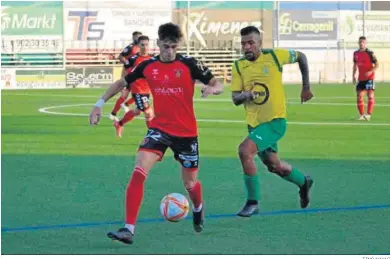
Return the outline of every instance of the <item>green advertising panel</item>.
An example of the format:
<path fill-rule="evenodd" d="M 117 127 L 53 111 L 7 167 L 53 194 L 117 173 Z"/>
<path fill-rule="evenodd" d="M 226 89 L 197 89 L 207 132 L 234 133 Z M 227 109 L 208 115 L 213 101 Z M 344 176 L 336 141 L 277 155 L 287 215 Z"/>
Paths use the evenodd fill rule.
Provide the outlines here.
<path fill-rule="evenodd" d="M 49 35 L 62 35 L 63 31 L 63 6 L 62 2 L 26 2 L 2 1 L 1 18 L 1 29 L 3 35 L 40 35 L 44 36 Z"/>
<path fill-rule="evenodd" d="M 30 1 L 2 1 L 1 14 L 2 48 L 4 54 L 27 53 L 47 53 L 54 54 L 62 52 L 63 34 L 63 2 L 57 1 L 53 2 L 41 1 L 34 2 Z"/>

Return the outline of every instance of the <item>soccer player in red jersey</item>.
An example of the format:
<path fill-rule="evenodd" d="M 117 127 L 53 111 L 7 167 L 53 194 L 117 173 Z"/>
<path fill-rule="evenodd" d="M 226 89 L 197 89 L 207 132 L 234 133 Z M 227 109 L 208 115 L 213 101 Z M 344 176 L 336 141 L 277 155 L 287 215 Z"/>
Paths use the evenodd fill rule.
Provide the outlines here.
<path fill-rule="evenodd" d="M 95 105 L 90 114 L 89 120 L 91 125 L 97 124 L 101 116 L 101 108 L 104 103 L 126 86 L 131 88 L 131 83 L 140 78 L 145 78 L 149 85 L 153 98 L 154 113 L 149 114 L 150 118 L 154 117 L 150 123 L 148 131 L 138 150 L 135 167 L 126 191 L 126 215 L 125 226 L 117 231 L 107 233 L 109 238 L 128 244 L 133 243 L 135 224 L 143 198 L 144 184 L 150 170 L 163 156 L 168 147 L 174 152 L 174 157 L 181 165 L 181 176 L 193 205 L 193 227 L 196 232 L 202 232 L 204 213 L 201 183 L 197 180 L 199 156 L 198 151 L 198 135 L 197 124 L 194 111 L 193 102 L 195 80 L 199 80 L 205 85 L 202 89 L 202 97 L 204 98 L 211 94 L 220 94 L 223 90 L 222 84 L 216 80 L 209 69 L 193 58 L 175 54 L 183 34 L 178 25 L 167 23 L 159 27 L 157 44 L 160 51 L 159 55 L 138 65 L 134 70 L 122 79 L 115 82 Z"/>
<path fill-rule="evenodd" d="M 131 57 L 142 51 L 139 44 L 139 39 L 142 35 L 141 32 L 137 31 L 133 32 L 133 43 L 132 43 L 123 50 L 120 54 L 120 59 L 123 64 L 124 64 L 124 68 L 122 71 L 122 76 L 124 76 L 126 71 L 125 66 L 126 68 L 126 63 L 129 59 Z M 118 122 L 119 120 L 116 115 L 121 108 L 123 108 L 126 114 L 128 112 L 131 110 L 127 107 L 135 102 L 134 101 L 133 97 L 126 101 L 128 97 L 129 93 L 129 91 L 125 90 L 123 91 L 122 91 L 121 95 L 117 100 L 109 117 L 112 121 Z M 147 53 L 147 49 L 146 52 L 144 53 Z"/>
<path fill-rule="evenodd" d="M 120 121 L 115 120 L 114 127 L 116 128 L 117 136 L 120 137 L 122 136 L 123 127 L 126 123 L 130 121 L 136 116 L 138 116 L 143 110 L 147 114 L 151 113 L 150 109 L 152 109 L 149 105 L 149 99 L 150 91 L 148 83 L 145 79 L 141 78 L 134 82 L 131 86 L 132 97 L 131 100 L 136 103 L 136 108 L 133 110 L 128 110 Z M 149 48 L 149 38 L 143 35 L 138 38 L 138 44 L 140 47 L 140 52 L 133 56 L 128 59 L 125 63 L 123 69 L 123 75 L 127 74 L 139 64 L 144 61 L 151 59 L 154 56 L 148 54 Z M 130 92 L 127 88 L 123 88 L 121 96 L 118 99 L 110 116 L 116 116 L 116 112 L 120 109 L 120 107 L 123 102 L 128 96 Z M 128 106 L 129 101 L 124 104 Z"/>
<path fill-rule="evenodd" d="M 360 114 L 358 120 L 370 120 L 373 110 L 375 102 L 374 96 L 375 86 L 374 79 L 376 70 L 379 66 L 377 59 L 374 53 L 366 47 L 367 43 L 366 37 L 362 36 L 359 39 L 359 50 L 355 51 L 353 55 L 353 83 L 356 84 L 357 100 L 357 107 Z M 368 103 L 367 114 L 364 113 L 364 97 L 367 92 L 368 98 Z M 358 70 L 358 78 L 355 76 Z"/>
<path fill-rule="evenodd" d="M 124 64 L 128 59 L 130 57 L 134 55 L 140 51 L 138 45 L 137 47 L 138 42 L 138 38 L 142 35 L 142 33 L 138 31 L 134 31 L 132 35 L 133 42 L 128 45 L 127 47 L 123 49 L 119 56 L 120 61 Z"/>

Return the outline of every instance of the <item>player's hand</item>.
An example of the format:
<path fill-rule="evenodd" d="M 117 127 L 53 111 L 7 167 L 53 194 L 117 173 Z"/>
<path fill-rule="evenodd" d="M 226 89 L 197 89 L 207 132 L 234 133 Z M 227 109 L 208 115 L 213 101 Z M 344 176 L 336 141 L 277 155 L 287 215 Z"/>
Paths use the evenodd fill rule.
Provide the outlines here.
<path fill-rule="evenodd" d="M 203 86 L 201 90 L 202 96 L 202 98 L 206 98 L 208 96 L 212 94 L 214 95 L 218 95 L 222 93 L 223 91 L 223 87 L 205 86 Z"/>
<path fill-rule="evenodd" d="M 313 95 L 310 89 L 311 88 L 303 88 L 301 92 L 301 103 L 303 103 L 309 101 L 311 98 L 312 100 Z"/>
<path fill-rule="evenodd" d="M 101 117 L 101 113 L 102 109 L 99 107 L 94 106 L 89 116 L 89 121 L 91 126 L 98 125 L 99 122 Z"/>
<path fill-rule="evenodd" d="M 154 110 L 151 108 L 147 108 L 144 112 L 145 118 L 147 122 L 149 122 L 154 119 L 155 115 Z"/>
<path fill-rule="evenodd" d="M 357 78 L 355 77 L 353 77 L 353 84 L 355 85 L 357 82 Z"/>

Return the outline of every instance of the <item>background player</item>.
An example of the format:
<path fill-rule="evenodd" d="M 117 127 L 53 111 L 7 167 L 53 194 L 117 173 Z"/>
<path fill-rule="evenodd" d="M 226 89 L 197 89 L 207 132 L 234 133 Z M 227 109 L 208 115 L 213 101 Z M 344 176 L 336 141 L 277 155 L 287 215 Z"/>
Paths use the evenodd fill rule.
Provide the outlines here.
<path fill-rule="evenodd" d="M 128 59 L 130 57 L 134 55 L 139 52 L 139 47 L 137 46 L 138 40 L 138 39 L 142 34 L 142 33 L 138 31 L 134 31 L 132 34 L 132 38 L 133 42 L 131 43 L 126 47 L 125 47 L 119 55 L 120 62 L 124 64 Z"/>
<path fill-rule="evenodd" d="M 150 91 L 148 83 L 145 79 L 141 78 L 134 82 L 131 86 L 132 99 L 136 102 L 136 108 L 133 110 L 129 110 L 120 121 L 116 121 L 114 124 L 118 137 L 122 137 L 123 126 L 141 113 L 141 111 L 145 111 L 145 117 L 148 119 L 152 113 L 150 111 L 151 107 L 149 107 L 149 99 Z M 142 62 L 150 59 L 154 56 L 148 54 L 149 50 L 149 38 L 144 35 L 138 38 L 138 45 L 140 48 L 140 52 L 133 56 L 128 59 L 125 63 L 123 69 L 126 71 L 122 74 L 126 75 L 136 66 Z M 125 88 L 122 91 L 122 96 L 120 97 L 128 96 L 129 90 Z"/>
<path fill-rule="evenodd" d="M 373 52 L 366 47 L 367 43 L 366 37 L 362 36 L 359 39 L 359 50 L 355 51 L 353 55 L 353 82 L 356 86 L 357 100 L 357 107 L 360 115 L 358 120 L 370 120 L 373 110 L 375 102 L 374 95 L 375 85 L 374 81 L 375 75 L 375 71 L 379 66 L 377 59 Z M 364 113 L 364 96 L 368 93 L 368 103 L 367 114 Z M 358 78 L 356 75 L 358 70 Z M 358 83 L 356 83 L 358 79 Z"/>
<path fill-rule="evenodd" d="M 232 80 L 231 87 L 233 104 L 245 106 L 249 135 L 239 146 L 239 155 L 244 173 L 244 180 L 247 192 L 247 201 L 243 208 L 238 212 L 238 216 L 249 217 L 253 214 L 258 212 L 258 200 L 260 199 L 259 180 L 254 159 L 257 153 L 269 171 L 295 184 L 299 187 L 300 204 L 302 208 L 308 207 L 309 201 L 309 191 L 313 183 L 310 177 L 304 175 L 295 168 L 280 159 L 277 154 L 278 150 L 277 143 L 284 135 L 286 130 L 286 108 L 284 91 L 282 83 L 282 65 L 298 62 L 302 75 L 303 85 L 301 96 L 301 102 L 306 102 L 312 98 L 310 87 L 308 66 L 306 56 L 302 53 L 297 51 L 277 49 L 273 50 L 262 50 L 261 34 L 255 26 L 249 26 L 241 29 L 241 43 L 245 58 L 235 61 L 232 67 Z"/>
<path fill-rule="evenodd" d="M 125 86 L 130 84 L 140 78 L 145 78 L 149 85 L 153 96 L 153 104 L 155 112 L 155 118 L 151 121 L 149 130 L 138 150 L 134 170 L 126 192 L 126 223 L 124 227 L 118 230 L 107 234 L 112 240 L 118 240 L 130 245 L 133 241 L 135 225 L 143 198 L 145 180 L 150 170 L 163 156 L 168 146 L 174 153 L 175 159 L 181 163 L 181 176 L 185 187 L 193 204 L 193 226 L 196 232 L 203 231 L 203 203 L 201 183 L 197 180 L 199 159 L 198 148 L 198 133 L 193 104 L 194 86 L 196 78 L 206 85 L 202 92 L 202 96 L 206 97 L 211 94 L 222 94 L 223 87 L 214 77 L 208 68 L 203 66 L 196 59 L 176 54 L 177 48 L 182 37 L 182 33 L 178 25 L 167 23 L 159 27 L 157 44 L 160 51 L 159 56 L 143 62 L 124 78 L 115 82 L 95 105 L 90 115 L 90 125 L 96 125 L 100 118 L 102 105 Z"/>
<path fill-rule="evenodd" d="M 122 77 L 126 75 L 126 73 L 127 69 L 125 67 L 126 63 L 129 59 L 131 57 L 135 55 L 141 51 L 138 43 L 138 39 L 142 36 L 141 32 L 137 31 L 133 32 L 133 42 L 124 49 L 120 54 L 120 59 L 123 64 L 124 64 L 124 68 L 122 70 Z M 130 111 L 128 107 L 135 102 L 133 98 L 130 98 L 130 99 L 126 101 L 129 95 L 129 91 L 125 89 L 121 92 L 121 95 L 117 100 L 109 117 L 112 121 L 118 122 L 119 120 L 116 116 L 121 107 L 125 112 L 126 113 Z"/>

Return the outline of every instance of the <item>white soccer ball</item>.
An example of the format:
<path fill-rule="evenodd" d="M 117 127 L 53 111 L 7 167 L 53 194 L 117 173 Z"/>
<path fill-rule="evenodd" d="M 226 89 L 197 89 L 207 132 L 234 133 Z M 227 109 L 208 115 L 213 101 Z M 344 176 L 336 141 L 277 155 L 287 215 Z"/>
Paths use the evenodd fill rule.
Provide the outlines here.
<path fill-rule="evenodd" d="M 160 211 L 162 216 L 167 220 L 171 222 L 177 222 L 185 218 L 187 215 L 189 211 L 189 203 L 185 196 L 181 194 L 177 193 L 172 193 L 165 196 L 164 197 L 161 201 L 160 206 Z"/>

